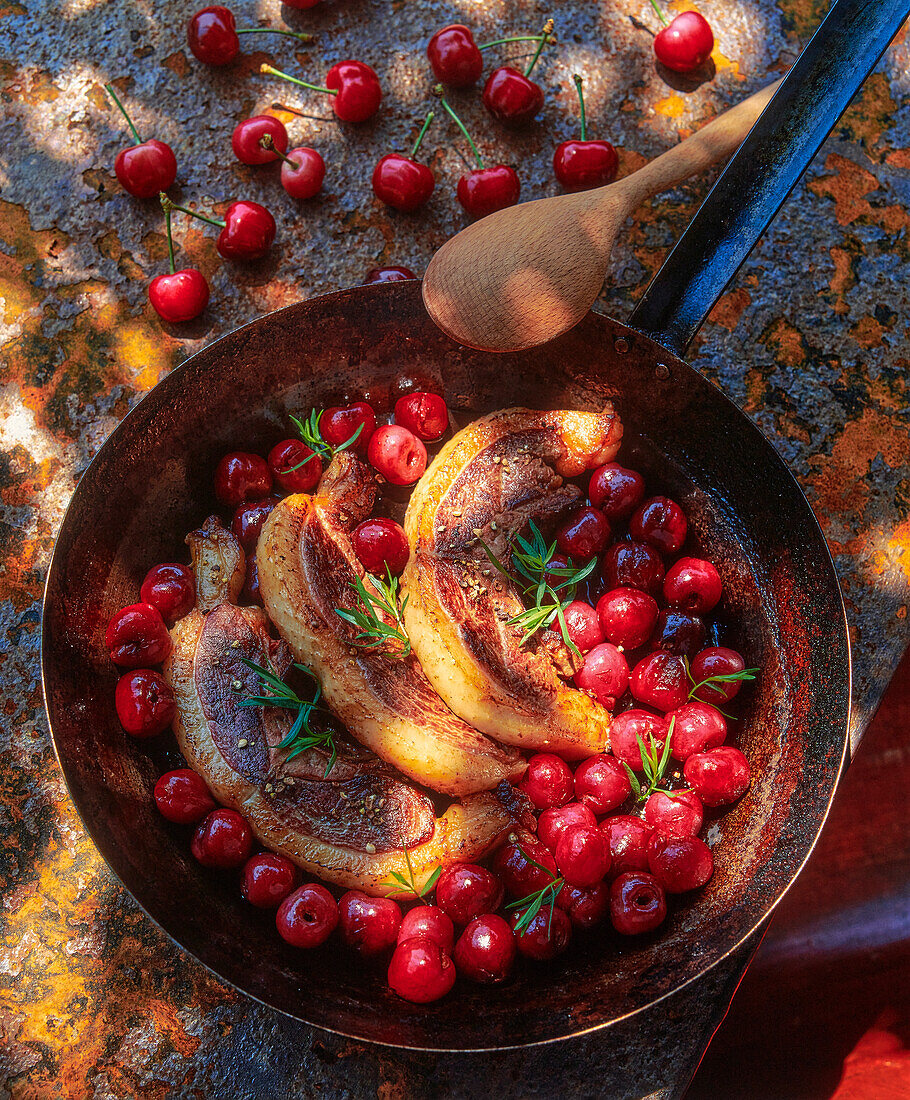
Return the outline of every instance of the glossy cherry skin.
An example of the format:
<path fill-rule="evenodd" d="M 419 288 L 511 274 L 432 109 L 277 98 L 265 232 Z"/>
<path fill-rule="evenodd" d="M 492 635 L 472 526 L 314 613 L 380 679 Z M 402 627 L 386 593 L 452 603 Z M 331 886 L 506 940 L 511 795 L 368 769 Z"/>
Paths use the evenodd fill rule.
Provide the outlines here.
<path fill-rule="evenodd" d="M 279 159 L 279 153 L 286 153 L 288 146 L 288 137 L 286 129 L 280 120 L 270 115 L 257 115 L 239 122 L 233 131 L 231 142 L 233 151 L 238 160 L 247 165 L 263 165 Z M 266 148 L 262 143 L 264 137 L 270 137 L 274 148 Z"/>
<path fill-rule="evenodd" d="M 697 616 L 670 608 L 662 610 L 658 616 L 650 644 L 652 649 L 659 649 L 677 656 L 693 657 L 703 646 L 706 636 L 705 622 Z"/>
<path fill-rule="evenodd" d="M 463 926 L 485 913 L 491 913 L 500 907 L 504 894 L 504 887 L 499 878 L 486 868 L 471 863 L 457 863 L 445 868 L 436 883 L 435 894 L 437 906 L 457 925 Z"/>
<path fill-rule="evenodd" d="M 538 820 L 538 836 L 540 840 L 551 851 L 555 851 L 559 838 L 569 828 L 580 825 L 587 827 L 595 827 L 597 823 L 594 813 L 588 806 L 578 802 L 571 802 L 563 806 L 550 808 L 542 812 Z"/>
<path fill-rule="evenodd" d="M 552 910 L 548 904 L 542 907 L 523 931 L 514 931 L 516 923 L 521 919 L 522 911 L 513 911 L 510 916 L 510 923 L 514 932 L 517 948 L 526 957 L 541 961 L 546 961 L 552 959 L 565 950 L 571 938 L 572 928 L 571 922 L 565 911 L 557 905 Z"/>
<path fill-rule="evenodd" d="M 393 899 L 372 897 L 358 890 L 352 890 L 345 893 L 338 902 L 340 932 L 345 943 L 365 956 L 376 956 L 396 944 L 402 917 L 400 906 Z"/>
<path fill-rule="evenodd" d="M 569 604 L 564 611 L 564 616 L 569 637 L 572 641 L 583 654 L 604 641 L 604 637 L 597 612 L 594 607 L 584 601 L 576 600 Z"/>
<path fill-rule="evenodd" d="M 558 903 L 568 915 L 574 928 L 581 930 L 588 930 L 601 923 L 609 911 L 610 888 L 606 881 L 601 881 L 588 888 L 580 888 L 566 884 L 560 892 Z"/>
<path fill-rule="evenodd" d="M 554 152 L 553 167 L 555 176 L 564 189 L 570 192 L 576 192 L 609 184 L 615 179 L 618 168 L 618 154 L 613 145 L 605 140 L 569 140 L 559 144 Z"/>
<path fill-rule="evenodd" d="M 392 519 L 377 517 L 366 520 L 356 527 L 352 536 L 352 544 L 359 561 L 366 571 L 381 578 L 385 578 L 387 569 L 394 575 L 399 575 L 404 569 L 409 558 L 410 550 L 407 538 L 402 527 Z"/>
<path fill-rule="evenodd" d="M 641 475 L 616 463 L 608 463 L 598 468 L 592 473 L 589 484 L 589 497 L 593 505 L 598 508 L 610 519 L 624 518 L 632 513 L 644 496 L 645 484 Z"/>
<path fill-rule="evenodd" d="M 562 758 L 551 753 L 539 753 L 530 757 L 525 774 L 518 785 L 527 795 L 534 807 L 541 810 L 563 805 L 572 799 L 573 793 L 573 778 L 571 770 Z"/>
<path fill-rule="evenodd" d="M 681 893 L 700 888 L 708 882 L 713 874 L 714 861 L 711 851 L 705 843 L 696 836 L 681 837 L 667 836 L 655 833 L 650 840 L 648 853 L 650 870 L 668 894 Z"/>
<path fill-rule="evenodd" d="M 215 494 L 220 503 L 233 509 L 237 508 L 240 504 L 250 500 L 260 500 L 268 495 L 272 488 L 273 478 L 267 462 L 261 456 L 247 452 L 231 452 L 222 457 L 216 468 L 214 479 L 214 488 Z"/>
<path fill-rule="evenodd" d="M 611 643 L 606 642 L 592 648 L 585 656 L 583 663 L 574 675 L 574 682 L 579 689 L 588 693 L 606 708 L 611 710 L 615 707 L 616 701 L 629 687 L 629 669 L 627 661 L 621 651 Z"/>
<path fill-rule="evenodd" d="M 416 906 L 404 914 L 397 936 L 397 943 L 401 944 L 415 938 L 427 938 L 433 940 L 446 955 L 451 955 L 454 948 L 454 924 L 450 917 L 438 906 L 425 904 Z"/>
<path fill-rule="evenodd" d="M 653 875 L 641 872 L 630 872 L 621 875 L 612 883 L 610 891 L 610 912 L 611 920 L 616 931 L 624 935 L 635 935 L 651 931 L 660 925 L 666 917 L 666 899 L 663 887 Z"/>
<path fill-rule="evenodd" d="M 564 830 L 557 841 L 555 856 L 559 871 L 568 884 L 582 888 L 589 888 L 602 880 L 610 868 L 610 855 L 608 842 L 596 825 L 573 825 Z"/>
<path fill-rule="evenodd" d="M 328 71 L 325 84 L 327 88 L 338 91 L 333 97 L 333 110 L 339 119 L 346 122 L 357 123 L 365 121 L 374 115 L 378 109 L 382 99 L 382 90 L 376 73 L 368 64 L 354 60 L 347 60 L 335 64 Z"/>
<path fill-rule="evenodd" d="M 743 682 L 739 680 L 703 683 L 712 677 L 735 674 L 744 671 L 745 663 L 740 653 L 726 647 L 708 647 L 697 654 L 691 661 L 690 672 L 694 684 L 703 684 L 694 694 L 695 698 L 721 707 L 738 694 Z"/>
<path fill-rule="evenodd" d="M 176 711 L 175 697 L 170 685 L 159 673 L 148 669 L 136 669 L 121 676 L 115 690 L 115 706 L 119 720 L 125 731 L 135 738 L 142 739 L 154 737 L 170 726 Z"/>
<path fill-rule="evenodd" d="M 105 646 L 109 649 L 112 662 L 121 668 L 136 669 L 163 662 L 171 651 L 171 641 L 159 610 L 150 604 L 142 602 L 122 608 L 111 619 L 105 632 Z"/>
<path fill-rule="evenodd" d="M 575 798 L 587 806 L 596 814 L 607 814 L 621 806 L 631 794 L 631 785 L 627 774 L 621 762 L 614 756 L 602 753 L 588 758 L 577 766 L 574 777 Z"/>
<path fill-rule="evenodd" d="M 246 820 L 234 810 L 220 808 L 213 811 L 200 822 L 191 841 L 192 855 L 204 866 L 225 869 L 240 867 L 249 858 L 253 840 L 252 833 Z"/>
<path fill-rule="evenodd" d="M 511 928 L 505 919 L 493 913 L 486 913 L 470 921 L 456 943 L 454 957 L 458 971 L 474 981 L 486 984 L 491 984 L 503 981 L 507 978 L 512 968 L 516 953 L 515 938 Z"/>
<path fill-rule="evenodd" d="M 632 815 L 617 815 L 606 819 L 600 823 L 600 828 L 607 841 L 611 857 L 611 874 L 615 876 L 636 871 L 647 871 L 649 866 L 647 855 L 648 844 L 654 828 L 639 817 Z"/>
<path fill-rule="evenodd" d="M 635 665 L 630 676 L 629 685 L 632 695 L 638 702 L 665 712 L 675 710 L 687 702 L 690 684 L 686 672 L 685 664 L 681 658 L 663 651 L 657 651 L 644 658 Z"/>
<path fill-rule="evenodd" d="M 684 513 L 678 504 L 666 497 L 658 496 L 650 499 L 639 507 L 630 520 L 629 529 L 633 539 L 644 543 L 665 554 L 675 554 L 682 548 L 687 532 L 687 521 Z"/>
<path fill-rule="evenodd" d="M 319 420 L 319 430 L 325 442 L 336 448 L 346 444 L 356 433 L 356 438 L 349 448 L 355 453 L 366 456 L 371 438 L 377 427 L 376 415 L 372 407 L 365 401 L 359 401 L 343 407 L 332 406 L 325 409 Z"/>
<path fill-rule="evenodd" d="M 609 588 L 631 587 L 640 589 L 654 595 L 660 592 L 664 576 L 664 565 L 658 552 L 653 548 L 643 543 L 632 541 L 622 541 L 613 544 L 604 555 L 602 566 L 602 575 Z"/>
<path fill-rule="evenodd" d="M 458 201 L 472 217 L 481 218 L 518 202 L 520 195 L 520 181 L 514 169 L 505 165 L 499 165 L 487 168 L 478 168 L 459 178 L 456 192 Z"/>
<path fill-rule="evenodd" d="M 187 268 L 158 276 L 150 283 L 148 293 L 150 303 L 160 317 L 169 323 L 181 323 L 194 319 L 204 311 L 210 299 L 210 290 L 207 280 L 197 269 Z"/>
<path fill-rule="evenodd" d="M 427 453 L 423 442 L 407 429 L 395 424 L 380 426 L 371 437 L 368 448 L 368 457 L 371 464 L 386 480 L 395 485 L 411 485 L 423 475 L 427 464 Z"/>
<path fill-rule="evenodd" d="M 225 227 L 221 230 L 216 243 L 217 250 L 225 259 L 241 261 L 260 259 L 267 254 L 275 238 L 276 228 L 274 218 L 268 210 L 259 204 L 245 200 L 240 200 L 230 204 L 225 214 Z"/>
<path fill-rule="evenodd" d="M 277 503 L 280 503 L 281 497 L 277 496 L 271 496 L 262 500 L 242 503 L 235 510 L 231 523 L 231 530 L 246 554 L 254 554 L 263 524 Z"/>
<path fill-rule="evenodd" d="M 287 152 L 287 159 L 293 162 L 293 166 L 283 160 L 280 172 L 280 182 L 287 194 L 296 199 L 310 199 L 322 190 L 326 169 L 324 160 L 318 151 L 310 147 L 303 146 L 294 148 Z"/>
<path fill-rule="evenodd" d="M 714 47 L 714 37 L 710 25 L 702 15 L 693 11 L 686 11 L 674 18 L 671 23 L 660 31 L 654 38 L 653 47 L 656 58 L 670 70 L 682 73 L 689 73 L 699 68 L 709 58 Z"/>
<path fill-rule="evenodd" d="M 269 453 L 267 460 L 269 468 L 277 484 L 287 493 L 306 493 L 314 489 L 322 475 L 322 463 L 318 455 L 307 445 L 298 439 L 287 439 L 275 445 Z"/>
<path fill-rule="evenodd" d="M 240 604 L 246 606 L 255 605 L 260 607 L 264 606 L 260 588 L 258 566 L 256 556 L 252 553 L 246 560 L 244 584 L 240 594 Z"/>
<path fill-rule="evenodd" d="M 610 525 L 603 513 L 593 507 L 585 507 L 575 510 L 556 531 L 557 548 L 564 554 L 576 560 L 586 560 L 602 551 L 609 542 L 611 534 Z"/>
<path fill-rule="evenodd" d="M 646 747 L 650 749 L 650 740 L 653 736 L 656 745 L 661 749 L 665 743 L 669 728 L 667 720 L 643 710 L 633 708 L 615 716 L 609 730 L 610 748 L 615 756 L 626 763 L 636 771 L 642 771 L 641 755 L 638 740 L 639 736 Z"/>
<path fill-rule="evenodd" d="M 601 629 L 606 639 L 616 646 L 621 646 L 625 649 L 633 649 L 642 645 L 650 638 L 658 617 L 658 604 L 649 594 L 637 588 L 619 587 L 604 594 L 597 603 L 597 613 Z"/>
<path fill-rule="evenodd" d="M 166 820 L 179 824 L 196 824 L 214 810 L 217 805 L 205 783 L 199 775 L 190 769 L 178 769 L 163 774 L 156 782 L 153 793 L 157 809 Z"/>
<path fill-rule="evenodd" d="M 690 557 L 682 557 L 666 573 L 663 588 L 664 596 L 670 606 L 698 615 L 703 615 L 711 611 L 720 600 L 722 593 L 722 583 L 718 571 L 712 563 L 706 560 Z"/>
<path fill-rule="evenodd" d="M 435 186 L 435 178 L 430 168 L 425 164 L 399 154 L 392 153 L 384 156 L 377 162 L 372 175 L 372 186 L 375 196 L 386 204 L 404 213 L 410 213 L 426 203 L 431 196 Z"/>
<path fill-rule="evenodd" d="M 682 790 L 671 796 L 663 792 L 657 791 L 650 795 L 645 805 L 644 818 L 647 823 L 654 827 L 655 831 L 665 835 L 682 836 L 696 835 L 701 828 L 703 821 L 703 805 L 697 794 L 689 790 Z"/>
<path fill-rule="evenodd" d="M 419 277 L 408 268 L 401 266 L 390 266 L 381 268 L 373 268 L 368 272 L 363 285 L 368 285 L 372 283 L 379 283 L 405 281 L 418 279 Z"/>
<path fill-rule="evenodd" d="M 427 48 L 427 55 L 436 80 L 453 87 L 469 87 L 479 79 L 483 70 L 483 56 L 475 41 L 471 30 L 462 24 L 453 24 L 439 30 L 431 38 Z"/>
<path fill-rule="evenodd" d="M 557 876 L 555 859 L 549 850 L 538 841 L 526 838 L 508 843 L 497 851 L 493 857 L 492 868 L 502 882 L 507 894 L 517 900 L 542 889 Z M 535 861 L 539 866 L 527 861 L 522 852 Z"/>
<path fill-rule="evenodd" d="M 338 906 L 330 892 L 320 884 L 310 883 L 300 887 L 283 900 L 276 915 L 276 927 L 283 939 L 293 946 L 306 949 L 317 947 L 324 943 L 338 924 L 339 918 Z"/>
<path fill-rule="evenodd" d="M 241 892 L 243 897 L 257 908 L 277 908 L 294 889 L 298 880 L 298 872 L 296 866 L 288 859 L 278 854 L 267 852 L 252 856 L 244 865 L 241 883 Z"/>
<path fill-rule="evenodd" d="M 425 391 L 417 391 L 398 398 L 395 404 L 395 421 L 412 432 L 420 439 L 428 442 L 440 439 L 445 433 L 449 424 L 449 412 L 445 401 L 440 395 Z"/>
<path fill-rule="evenodd" d="M 533 119 L 543 106 L 544 96 L 540 86 L 512 66 L 502 66 L 492 71 L 485 84 L 482 95 L 483 103 L 493 116 L 508 125 L 519 125 Z"/>
<path fill-rule="evenodd" d="M 741 751 L 731 746 L 722 746 L 705 753 L 697 753 L 688 757 L 684 765 L 685 779 L 706 805 L 713 807 L 731 804 L 743 796 L 750 784 L 750 767 L 746 758 Z"/>
<path fill-rule="evenodd" d="M 140 600 L 155 607 L 166 622 L 173 622 L 189 613 L 195 604 L 195 578 L 192 569 L 187 566 L 176 563 L 162 563 L 149 570 L 140 587 Z"/>
<path fill-rule="evenodd" d="M 666 717 L 674 719 L 671 753 L 676 760 L 684 761 L 693 754 L 706 752 L 723 744 L 727 735 L 727 724 L 725 718 L 716 708 L 694 699 Z"/>
<path fill-rule="evenodd" d="M 194 56 L 203 63 L 215 66 L 227 65 L 232 62 L 239 52 L 239 43 L 234 16 L 229 9 L 219 6 L 212 6 L 203 9 L 193 15 L 188 24 L 187 35 L 188 44 Z"/>
<path fill-rule="evenodd" d="M 125 190 L 135 197 L 146 198 L 156 196 L 162 191 L 168 190 L 176 178 L 177 168 L 176 158 L 170 146 L 154 138 L 120 151 L 115 161 L 115 174 Z"/>
<path fill-rule="evenodd" d="M 393 992 L 405 1000 L 416 1003 L 430 1003 L 444 996 L 451 990 L 456 978 L 456 968 L 448 954 L 444 953 L 436 941 L 428 937 L 416 937 L 399 944 L 394 951 L 388 970 L 388 983 Z"/>

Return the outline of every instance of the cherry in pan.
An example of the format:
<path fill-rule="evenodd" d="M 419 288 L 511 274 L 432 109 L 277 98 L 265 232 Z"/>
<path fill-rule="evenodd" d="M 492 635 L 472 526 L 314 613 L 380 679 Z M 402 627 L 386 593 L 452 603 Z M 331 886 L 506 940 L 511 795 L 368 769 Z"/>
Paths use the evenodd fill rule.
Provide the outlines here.
<path fill-rule="evenodd" d="M 573 80 L 578 94 L 580 109 L 580 140 L 574 139 L 560 143 L 554 154 L 553 162 L 554 174 L 565 190 L 575 192 L 610 184 L 615 179 L 618 168 L 618 155 L 614 146 L 609 141 L 587 139 L 587 123 L 581 76 L 575 74 Z"/>
<path fill-rule="evenodd" d="M 263 64 L 260 69 L 262 73 L 276 76 L 290 83 L 332 96 L 333 112 L 339 120 L 351 123 L 361 123 L 372 117 L 378 109 L 382 99 L 382 89 L 376 73 L 368 64 L 355 60 L 345 60 L 334 65 L 328 70 L 325 86 L 313 84 L 292 76 L 267 64 Z"/>
<path fill-rule="evenodd" d="M 441 104 L 462 132 L 469 144 L 478 167 L 459 179 L 456 192 L 458 200 L 465 210 L 474 217 L 480 218 L 517 203 L 520 196 L 520 181 L 514 169 L 505 165 L 486 167 L 474 141 L 460 118 L 444 97 L 442 86 L 438 85 L 433 91 L 440 99 Z"/>
<path fill-rule="evenodd" d="M 313 36 L 280 28 L 262 27 L 237 28 L 233 13 L 228 8 L 221 6 L 209 6 L 192 15 L 187 27 L 187 41 L 192 53 L 199 61 L 212 66 L 222 66 L 230 64 L 239 53 L 240 34 L 276 34 L 296 39 L 307 45 L 314 41 Z"/>
<path fill-rule="evenodd" d="M 115 173 L 122 187 L 135 197 L 148 198 L 168 189 L 175 181 L 177 169 L 176 159 L 171 146 L 155 139 L 143 141 L 124 106 L 110 84 L 105 84 L 106 90 L 124 117 L 137 144 L 119 152 L 115 162 Z"/>

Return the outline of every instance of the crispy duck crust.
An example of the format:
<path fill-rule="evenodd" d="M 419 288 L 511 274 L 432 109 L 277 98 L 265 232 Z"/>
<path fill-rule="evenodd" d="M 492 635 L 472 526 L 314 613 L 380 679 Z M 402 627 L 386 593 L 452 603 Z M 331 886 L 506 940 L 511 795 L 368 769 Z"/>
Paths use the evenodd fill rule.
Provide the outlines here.
<path fill-rule="evenodd" d="M 603 751 L 611 719 L 608 711 L 586 694 L 566 684 L 560 675 L 571 675 L 569 655 L 558 636 L 546 630 L 521 646 L 522 631 L 507 621 L 525 608 L 518 590 L 492 566 L 480 542 L 486 543 L 501 562 L 509 563 L 511 536 L 526 533 L 531 519 L 546 533 L 583 494 L 577 486 L 565 481 L 614 458 L 622 438 L 622 424 L 610 408 L 600 414 L 566 411 L 538 412 L 517 407 L 482 417 L 457 434 L 442 450 L 414 489 L 404 522 L 412 552 L 401 583 L 407 602 L 404 615 L 410 641 L 431 683 L 456 714 L 486 734 L 510 745 L 580 757 Z"/>
<path fill-rule="evenodd" d="M 336 456 L 315 496 L 289 496 L 271 512 L 260 536 L 257 555 L 261 591 L 269 616 L 299 661 L 312 668 L 321 682 L 326 701 L 356 739 L 409 777 L 437 791 L 456 797 L 492 788 L 521 776 L 526 764 L 518 753 L 495 743 L 451 712 L 431 685 L 414 654 L 402 659 L 353 645 L 358 630 L 336 614 L 336 609 L 358 606 L 351 584 L 358 576 L 370 585 L 351 547 L 350 530 L 371 511 L 376 489 L 373 477 L 362 462 L 346 453 Z"/>

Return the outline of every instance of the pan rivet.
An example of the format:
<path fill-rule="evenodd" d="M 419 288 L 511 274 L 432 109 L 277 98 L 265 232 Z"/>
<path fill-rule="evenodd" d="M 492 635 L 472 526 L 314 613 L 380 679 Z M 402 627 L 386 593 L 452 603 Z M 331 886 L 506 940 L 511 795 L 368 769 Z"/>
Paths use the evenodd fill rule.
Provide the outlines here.
<path fill-rule="evenodd" d="M 658 380 L 667 380 L 670 376 L 670 369 L 666 364 L 660 363 L 655 367 L 655 375 Z"/>
<path fill-rule="evenodd" d="M 623 354 L 627 353 L 629 349 L 629 345 L 626 339 L 621 337 L 615 338 L 614 345 L 615 349 L 618 353 Z"/>

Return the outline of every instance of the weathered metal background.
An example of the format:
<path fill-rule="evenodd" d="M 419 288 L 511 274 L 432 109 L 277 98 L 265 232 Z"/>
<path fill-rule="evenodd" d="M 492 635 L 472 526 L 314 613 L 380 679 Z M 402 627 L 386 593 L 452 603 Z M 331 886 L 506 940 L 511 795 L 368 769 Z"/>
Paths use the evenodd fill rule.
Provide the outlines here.
<path fill-rule="evenodd" d="M 182 956 L 136 908 L 105 869 L 68 804 L 47 738 L 36 675 L 40 593 L 53 536 L 78 474 L 125 410 L 186 355 L 242 321 L 299 298 L 355 283 L 376 263 L 404 263 L 421 272 L 434 249 L 465 221 L 452 193 L 467 151 L 452 127 L 438 120 L 424 148 L 440 183 L 426 211 L 405 217 L 381 208 L 368 186 L 373 162 L 385 151 L 408 148 L 430 99 L 424 43 L 445 22 L 465 20 L 484 38 L 535 30 L 553 13 L 562 39 L 538 69 L 549 98 L 541 120 L 522 135 L 505 131 L 486 117 L 477 94 L 455 95 L 487 158 L 516 163 L 527 199 L 551 193 L 550 150 L 576 128 L 572 72 L 585 75 L 591 131 L 620 145 L 623 170 L 629 171 L 729 104 L 774 78 L 790 64 L 823 10 L 809 0 L 700 2 L 717 33 L 716 76 L 708 84 L 671 87 L 654 72 L 648 30 L 657 24 L 646 0 L 563 0 L 551 9 L 536 0 L 329 1 L 300 14 L 269 0 L 235 3 L 239 24 L 287 22 L 318 34 L 317 44 L 299 52 L 287 38 L 245 36 L 246 53 L 229 71 L 204 69 L 187 53 L 182 27 L 193 6 L 160 0 L 0 0 L 0 543 L 0 678 L 4 736 L 0 749 L 0 888 L 3 898 L 0 980 L 0 1095 L 121 1097 L 489 1095 L 598 1095 L 604 1044 L 594 1038 L 565 1049 L 462 1060 L 382 1051 L 312 1032 L 240 998 Z M 797 474 L 826 532 L 842 578 L 855 645 L 857 728 L 862 730 L 907 642 L 910 577 L 910 345 L 906 321 L 910 280 L 910 50 L 898 39 L 698 338 L 697 361 L 766 431 Z M 174 196 L 216 211 L 236 196 L 269 204 L 280 223 L 275 257 L 244 269 L 220 264 L 209 228 L 178 223 L 180 251 L 211 279 L 214 300 L 202 319 L 182 328 L 164 329 L 146 303 L 147 282 L 166 267 L 161 211 L 120 191 L 111 166 L 128 136 L 101 85 L 111 79 L 119 86 L 142 134 L 171 142 L 180 166 Z M 230 154 L 229 135 L 236 120 L 281 102 L 304 113 L 286 116 L 293 144 L 315 144 L 329 164 L 325 193 L 307 205 L 286 198 L 271 169 L 244 168 Z M 629 224 L 603 296 L 604 307 L 623 317 L 707 188 L 705 179 L 661 196 Z M 318 79 L 335 60 L 358 56 L 378 69 L 388 96 L 378 119 L 357 128 L 338 126 L 323 99 L 258 76 L 262 60 Z M 653 1041 L 611 1059 L 627 1066 L 630 1095 L 656 1086 L 641 1067 L 654 1057 Z M 721 1000 L 731 980 L 716 977 Z"/>

